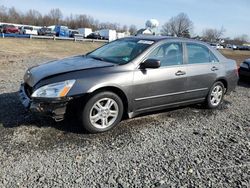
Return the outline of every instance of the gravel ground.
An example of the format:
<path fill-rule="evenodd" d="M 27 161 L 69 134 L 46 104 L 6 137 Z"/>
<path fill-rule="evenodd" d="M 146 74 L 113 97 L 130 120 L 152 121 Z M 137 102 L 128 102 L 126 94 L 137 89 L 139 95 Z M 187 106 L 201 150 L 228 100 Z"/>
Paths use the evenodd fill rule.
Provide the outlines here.
<path fill-rule="evenodd" d="M 36 117 L 25 111 L 18 99 L 17 91 L 25 69 L 30 66 L 48 59 L 30 57 L 26 59 L 8 62 L 8 64 L 1 63 L 0 76 L 0 180 L 0 187 L 217 187 L 250 187 L 250 83 L 241 83 L 233 93 L 225 98 L 225 102 L 219 110 L 207 110 L 198 105 L 169 110 L 159 113 L 124 121 L 117 127 L 109 132 L 96 135 L 86 134 L 73 119 L 60 123 L 55 123 L 48 118 Z"/>

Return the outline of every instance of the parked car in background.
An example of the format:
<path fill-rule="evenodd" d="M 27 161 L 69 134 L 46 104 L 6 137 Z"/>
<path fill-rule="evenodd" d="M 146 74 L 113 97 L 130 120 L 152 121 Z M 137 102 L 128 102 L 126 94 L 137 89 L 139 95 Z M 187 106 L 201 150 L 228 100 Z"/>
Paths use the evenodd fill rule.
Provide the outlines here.
<path fill-rule="evenodd" d="M 17 27 L 13 25 L 4 25 L 3 28 L 3 33 L 7 33 L 6 34 L 10 33 L 14 33 L 18 34 L 19 32 L 19 31 L 18 27 Z"/>
<path fill-rule="evenodd" d="M 250 50 L 250 47 L 248 46 L 240 45 L 242 46 L 238 46 L 239 51 L 240 50 L 244 50 L 246 51 Z"/>
<path fill-rule="evenodd" d="M 28 26 L 24 26 L 20 27 L 20 34 L 23 34 L 36 35 L 38 34 L 38 31 L 33 28 L 34 27 Z"/>
<path fill-rule="evenodd" d="M 79 36 L 79 31 L 78 30 L 74 30 L 70 29 L 69 32 L 69 37 L 74 38 L 78 36 Z M 83 39 L 83 35 L 81 35 L 82 37 Z"/>
<path fill-rule="evenodd" d="M 0 33 L 3 33 L 3 29 L 4 25 L 0 25 Z"/>
<path fill-rule="evenodd" d="M 90 34 L 85 38 L 94 39 L 104 39 L 99 33 L 95 32 L 94 32 Z"/>
<path fill-rule="evenodd" d="M 44 27 L 43 27 L 39 29 L 38 29 L 37 33 L 38 31 L 38 35 L 51 36 L 55 36 L 56 34 L 57 33 L 50 28 Z"/>
<path fill-rule="evenodd" d="M 238 50 L 238 46 L 233 44 L 228 44 L 227 43 L 226 48 L 234 50 Z"/>
<path fill-rule="evenodd" d="M 233 45 L 233 50 L 238 50 L 239 49 L 238 45 Z"/>
<path fill-rule="evenodd" d="M 248 78 L 246 79 L 250 80 L 250 59 L 246 59 L 245 61 L 240 64 L 239 71 L 239 75 L 241 79 L 243 79 Z"/>
<path fill-rule="evenodd" d="M 218 50 L 220 49 L 224 49 L 224 47 L 222 45 L 214 43 L 209 44 L 214 48 Z"/>
<path fill-rule="evenodd" d="M 105 45 L 85 55 L 81 55 L 67 58 L 62 60 L 57 60 L 28 69 L 24 76 L 24 84 L 22 84 L 19 92 L 20 98 L 24 106 L 32 111 L 39 113 L 43 113 L 51 116 L 57 121 L 63 120 L 66 112 L 70 112 L 74 114 L 78 114 L 84 128 L 90 132 L 95 133 L 107 131 L 118 124 L 124 116 L 131 118 L 140 114 L 160 110 L 167 108 L 174 107 L 196 103 L 205 103 L 208 108 L 213 109 L 218 108 L 223 101 L 224 94 L 229 93 L 236 88 L 238 80 L 238 70 L 235 61 L 224 57 L 219 52 L 203 42 L 192 40 L 172 37 L 148 36 L 139 36 L 120 39 Z"/>

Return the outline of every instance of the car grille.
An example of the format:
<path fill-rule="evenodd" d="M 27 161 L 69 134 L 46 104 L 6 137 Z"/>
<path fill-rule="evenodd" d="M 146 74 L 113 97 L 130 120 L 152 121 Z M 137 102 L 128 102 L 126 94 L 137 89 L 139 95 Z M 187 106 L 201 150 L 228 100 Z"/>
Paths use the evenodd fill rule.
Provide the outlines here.
<path fill-rule="evenodd" d="M 31 88 L 28 84 L 25 83 L 24 85 L 24 89 L 26 94 L 30 99 L 31 97 L 31 96 L 33 92 L 32 86 Z"/>

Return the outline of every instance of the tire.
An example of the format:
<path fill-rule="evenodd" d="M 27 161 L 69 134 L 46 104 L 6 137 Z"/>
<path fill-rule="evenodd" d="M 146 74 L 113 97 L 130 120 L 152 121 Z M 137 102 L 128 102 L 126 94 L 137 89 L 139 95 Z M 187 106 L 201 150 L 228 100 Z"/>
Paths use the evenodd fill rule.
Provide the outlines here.
<path fill-rule="evenodd" d="M 107 131 L 111 129 L 115 126 L 121 121 L 123 114 L 124 109 L 122 101 L 119 96 L 118 96 L 114 93 L 106 91 L 105 92 L 101 92 L 96 94 L 89 99 L 85 104 L 82 111 L 81 116 L 82 126 L 83 124 L 84 129 L 91 133 L 99 133 Z"/>
<path fill-rule="evenodd" d="M 206 104 L 207 108 L 211 109 L 215 109 L 219 107 L 223 102 L 225 91 L 225 87 L 223 83 L 219 81 L 217 82 L 215 82 L 212 87 L 211 87 L 208 95 L 206 99 Z"/>

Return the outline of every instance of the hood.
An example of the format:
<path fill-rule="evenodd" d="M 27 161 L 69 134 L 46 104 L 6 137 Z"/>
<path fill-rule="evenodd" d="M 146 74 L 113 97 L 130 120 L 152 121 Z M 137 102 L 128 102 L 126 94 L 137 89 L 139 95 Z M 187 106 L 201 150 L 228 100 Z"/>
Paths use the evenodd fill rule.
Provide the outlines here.
<path fill-rule="evenodd" d="M 102 61 L 97 60 L 83 56 L 76 56 L 68 58 L 67 58 L 60 60 L 58 60 L 47 63 L 30 68 L 25 74 L 24 79 L 25 83 L 26 83 L 32 87 L 38 83 L 41 80 L 47 77 L 69 72 L 96 68 L 109 67 L 114 66 L 114 64 Z"/>

